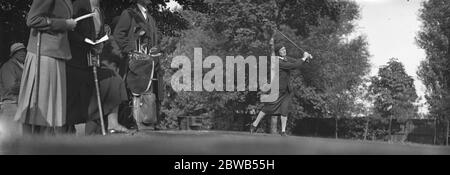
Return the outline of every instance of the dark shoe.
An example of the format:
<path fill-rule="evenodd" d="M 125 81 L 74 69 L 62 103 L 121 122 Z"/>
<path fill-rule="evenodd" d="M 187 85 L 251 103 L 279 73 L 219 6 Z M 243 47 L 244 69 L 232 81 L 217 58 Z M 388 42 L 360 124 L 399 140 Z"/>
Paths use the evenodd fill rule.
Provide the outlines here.
<path fill-rule="evenodd" d="M 283 137 L 288 136 L 286 133 L 287 132 L 281 132 L 281 136 L 285 136 Z"/>

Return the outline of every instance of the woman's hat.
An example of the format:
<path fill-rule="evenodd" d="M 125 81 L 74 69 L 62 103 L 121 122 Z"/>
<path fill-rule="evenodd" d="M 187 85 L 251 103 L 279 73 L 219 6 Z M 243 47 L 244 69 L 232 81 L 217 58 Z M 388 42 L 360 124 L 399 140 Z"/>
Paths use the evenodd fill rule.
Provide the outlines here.
<path fill-rule="evenodd" d="M 25 44 L 19 43 L 13 43 L 15 44 L 11 45 L 10 50 L 10 56 L 11 56 L 16 52 L 22 49 L 26 49 L 27 48 L 23 45 Z"/>

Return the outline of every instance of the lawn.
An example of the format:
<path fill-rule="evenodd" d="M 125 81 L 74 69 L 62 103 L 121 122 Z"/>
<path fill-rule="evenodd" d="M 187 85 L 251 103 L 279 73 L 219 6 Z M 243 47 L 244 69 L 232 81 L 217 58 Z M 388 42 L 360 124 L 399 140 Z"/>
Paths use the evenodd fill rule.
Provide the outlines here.
<path fill-rule="evenodd" d="M 2 140 L 0 144 L 0 154 L 102 154 L 163 155 L 193 155 L 208 155 L 212 154 L 227 155 L 231 154 L 244 155 L 264 154 L 273 155 L 338 155 L 345 154 L 357 155 L 361 154 L 378 155 L 405 154 L 446 154 L 450 154 L 450 147 L 434 146 L 429 145 L 389 143 L 381 142 L 371 142 L 347 140 L 301 137 L 292 136 L 284 137 L 276 135 L 260 134 L 251 134 L 243 132 L 211 131 L 165 131 L 149 132 L 141 132 L 133 136 L 125 135 L 93 136 L 88 137 L 84 136 L 66 136 L 44 137 L 14 137 Z"/>

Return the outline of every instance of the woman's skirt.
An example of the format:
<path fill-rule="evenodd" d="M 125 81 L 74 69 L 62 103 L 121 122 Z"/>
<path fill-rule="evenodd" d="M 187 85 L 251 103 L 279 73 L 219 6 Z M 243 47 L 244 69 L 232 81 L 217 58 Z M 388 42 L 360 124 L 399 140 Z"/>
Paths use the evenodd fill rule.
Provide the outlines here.
<path fill-rule="evenodd" d="M 262 109 L 263 112 L 268 115 L 278 115 L 287 116 L 292 109 L 291 108 L 291 101 L 292 97 L 291 93 L 285 92 L 286 93 L 281 93 L 281 94 L 277 100 L 273 102 L 270 102 L 264 103 L 264 105 Z"/>
<path fill-rule="evenodd" d="M 69 125 L 75 125 L 79 124 L 84 123 L 88 120 L 88 109 L 91 97 L 94 93 L 94 81 L 91 67 L 83 69 L 72 66 L 68 64 L 66 66 L 67 86 L 67 103 L 68 109 L 67 107 L 66 124 Z"/>
<path fill-rule="evenodd" d="M 66 79 L 65 62 L 66 61 L 46 56 L 41 56 L 40 61 L 39 83 L 36 82 L 37 58 L 36 54 L 28 52 L 26 59 L 20 87 L 20 92 L 18 100 L 18 105 L 17 112 L 15 116 L 15 120 L 21 123 L 25 124 L 49 127 L 60 127 L 66 124 Z M 37 86 L 39 86 L 39 92 L 37 92 Z"/>

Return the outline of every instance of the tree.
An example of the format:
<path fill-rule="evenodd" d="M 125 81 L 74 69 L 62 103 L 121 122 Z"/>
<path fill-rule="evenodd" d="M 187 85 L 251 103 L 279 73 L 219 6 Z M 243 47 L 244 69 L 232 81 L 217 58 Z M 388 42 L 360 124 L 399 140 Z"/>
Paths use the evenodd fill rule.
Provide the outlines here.
<path fill-rule="evenodd" d="M 161 128 L 175 128 L 176 126 L 175 122 L 179 116 L 196 116 L 204 114 L 219 116 L 226 116 L 229 118 L 233 115 L 234 109 L 239 109 L 234 106 L 226 105 L 233 101 L 238 101 L 239 99 L 237 95 L 239 93 L 217 92 L 210 93 L 206 92 L 174 92 L 172 88 L 168 86 L 167 89 L 170 95 L 163 103 L 162 110 L 166 117 L 160 125 Z M 175 56 L 184 55 L 191 59 L 192 63 L 194 59 L 194 47 L 202 48 L 202 53 L 204 56 L 213 55 L 217 55 L 223 58 L 226 54 L 219 49 L 218 48 L 221 42 L 221 38 L 215 33 L 205 28 L 209 20 L 208 15 L 190 10 L 185 10 L 179 13 L 189 22 L 189 29 L 182 31 L 178 46 L 168 59 L 169 60 L 164 61 L 163 65 L 167 71 L 164 77 L 166 84 L 170 85 L 172 75 L 178 70 L 176 69 L 171 69 L 170 64 Z M 220 121 L 221 117 L 213 117 L 218 122 L 214 122 L 212 127 L 216 129 L 229 129 L 225 126 L 223 126 L 224 122 Z M 204 72 L 209 71 L 209 69 L 204 69 Z"/>
<path fill-rule="evenodd" d="M 303 82 L 295 81 L 294 85 L 298 87 L 300 83 L 306 84 L 306 86 L 314 89 L 315 96 L 320 98 L 320 103 L 315 102 L 311 104 L 310 102 L 302 100 L 300 94 L 297 99 L 309 114 L 311 114 L 306 116 L 329 117 L 334 117 L 336 122 L 335 130 L 338 137 L 338 128 L 339 118 L 351 117 L 354 112 L 354 103 L 357 97 L 355 93 L 356 88 L 363 83 L 363 78 L 368 72 L 370 66 L 368 62 L 369 53 L 367 49 L 367 42 L 365 36 L 359 36 L 349 39 L 348 35 L 353 32 L 355 26 L 353 22 L 359 18 L 358 5 L 343 0 L 336 6 L 340 7 L 339 14 L 336 21 L 329 18 L 319 18 L 317 26 L 311 27 L 309 37 L 297 40 L 302 42 L 309 47 L 306 49 L 311 51 L 316 58 L 300 73 L 303 74 L 294 77 L 303 77 Z M 315 113 L 316 115 L 310 115 Z"/>
<path fill-rule="evenodd" d="M 7 61 L 9 52 L 9 46 L 15 42 L 19 42 L 26 43 L 28 38 L 28 34 L 29 30 L 26 25 L 26 15 L 31 4 L 32 0 L 10 0 L 6 1 L 1 1 L 0 4 L 0 42 L 0 63 Z"/>
<path fill-rule="evenodd" d="M 421 64 L 417 74 L 427 88 L 425 97 L 430 107 L 430 115 L 437 119 L 439 121 L 444 121 L 447 123 L 445 140 L 448 146 L 448 141 L 450 108 L 450 95 L 449 90 L 450 86 L 450 43 L 449 45 L 450 37 L 450 18 L 448 18 L 450 14 L 449 7 L 450 9 L 450 2 L 443 0 L 432 0 L 423 2 L 419 17 L 422 22 L 422 28 L 417 37 L 417 44 L 426 51 L 426 58 Z"/>
<path fill-rule="evenodd" d="M 382 117 L 389 120 L 389 137 L 392 133 L 392 121 L 394 117 L 398 120 L 404 120 L 414 118 L 417 116 L 418 109 L 415 103 L 418 96 L 417 96 L 414 84 L 414 79 L 406 73 L 403 64 L 393 57 L 387 64 L 387 65 L 380 68 L 377 76 L 372 77 L 371 82 L 371 92 L 375 97 L 375 104 L 374 102 L 375 111 Z"/>

